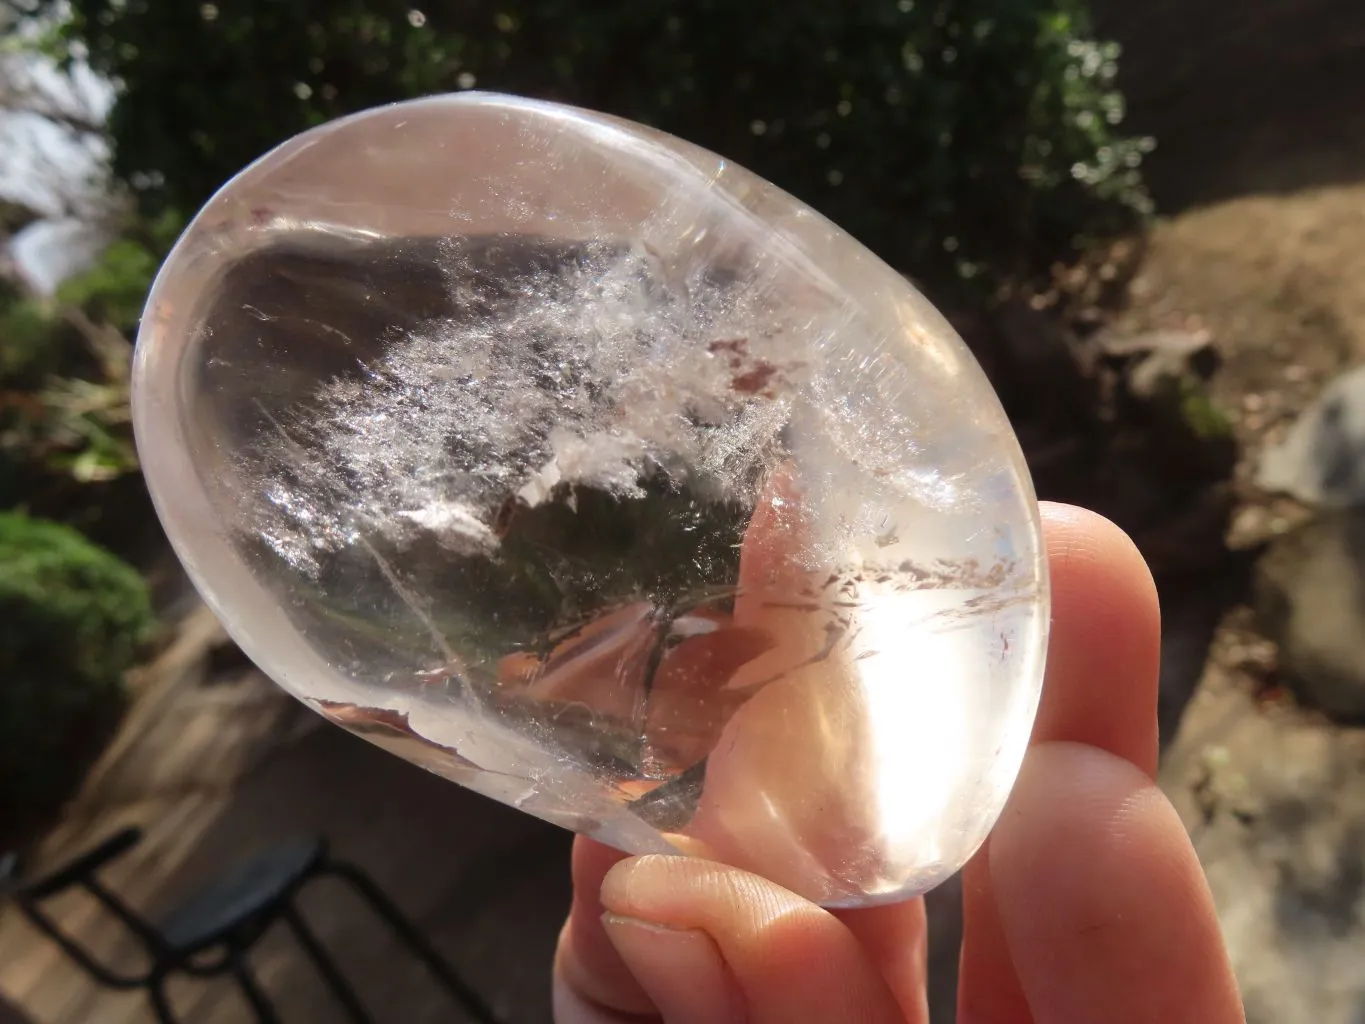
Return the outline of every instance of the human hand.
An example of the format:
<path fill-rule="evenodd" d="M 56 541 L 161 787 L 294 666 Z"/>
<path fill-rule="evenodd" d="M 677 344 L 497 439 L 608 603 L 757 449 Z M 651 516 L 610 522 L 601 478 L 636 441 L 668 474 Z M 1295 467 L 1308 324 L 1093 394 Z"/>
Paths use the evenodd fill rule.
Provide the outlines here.
<path fill-rule="evenodd" d="M 964 931 L 958 1001 L 959 1024 L 1229 1024 L 1245 1020 L 1208 888 L 1182 823 L 1156 784 L 1159 611 L 1150 573 L 1132 543 L 1110 523 L 1078 508 L 1044 504 L 1043 516 L 1052 577 L 1053 621 L 1045 688 L 1031 746 L 1009 804 L 987 843 L 964 870 Z M 621 1024 L 661 1019 L 667 1024 L 924 1024 L 928 1021 L 924 901 L 830 913 L 753 874 L 697 858 L 629 857 L 580 837 L 573 857 L 574 903 L 560 939 L 554 978 L 556 1024 Z"/>

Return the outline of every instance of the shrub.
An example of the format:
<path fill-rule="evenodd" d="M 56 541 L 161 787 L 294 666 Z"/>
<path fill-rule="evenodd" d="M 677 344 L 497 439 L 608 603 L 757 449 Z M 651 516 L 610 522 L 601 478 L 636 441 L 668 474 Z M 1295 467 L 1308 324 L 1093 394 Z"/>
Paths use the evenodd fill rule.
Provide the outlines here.
<path fill-rule="evenodd" d="M 277 142 L 319 121 L 394 99 L 473 86 L 558 99 L 656 124 L 750 167 L 828 214 L 900 268 L 932 283 L 989 282 L 1031 274 L 1090 236 L 1121 231 L 1147 210 L 1138 170 L 1145 143 L 1118 136 L 1124 105 L 1113 84 L 1118 49 L 1092 40 L 1083 0 L 746 0 L 625 0 L 588 4 L 558 0 L 433 0 L 415 10 L 409 0 L 343 0 L 327 5 L 260 0 L 204 4 L 173 0 L 73 0 L 67 39 L 82 39 L 95 66 L 123 84 L 112 118 L 117 170 L 140 190 L 149 209 L 192 211 L 226 178 Z"/>
<path fill-rule="evenodd" d="M 0 819 L 10 830 L 51 812 L 70 794 L 117 721 L 125 702 L 123 676 L 149 635 L 153 619 L 147 586 L 135 570 L 66 526 L 11 513 L 0 513 Z"/>

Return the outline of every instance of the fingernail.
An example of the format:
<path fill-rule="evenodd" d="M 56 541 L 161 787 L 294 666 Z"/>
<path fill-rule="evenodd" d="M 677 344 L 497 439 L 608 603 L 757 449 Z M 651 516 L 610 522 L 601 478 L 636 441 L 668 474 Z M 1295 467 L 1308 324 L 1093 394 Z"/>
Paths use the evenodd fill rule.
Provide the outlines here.
<path fill-rule="evenodd" d="M 606 912 L 602 919 L 606 932 L 635 978 L 655 1005 L 665 1024 L 741 1024 L 744 1018 L 738 987 L 717 946 L 706 932 L 696 929 L 678 929 Z"/>

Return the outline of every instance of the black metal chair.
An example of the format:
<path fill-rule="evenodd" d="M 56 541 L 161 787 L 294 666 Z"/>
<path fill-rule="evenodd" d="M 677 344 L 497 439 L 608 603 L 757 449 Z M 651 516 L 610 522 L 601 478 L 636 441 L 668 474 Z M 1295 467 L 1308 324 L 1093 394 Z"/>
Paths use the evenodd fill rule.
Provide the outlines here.
<path fill-rule="evenodd" d="M 282 843 L 248 857 L 193 892 L 166 915 L 155 922 L 139 914 L 102 883 L 97 872 L 140 842 L 141 830 L 128 827 L 39 880 L 20 881 L 15 856 L 0 857 L 0 894 L 9 897 L 27 918 L 97 982 L 115 990 L 146 989 L 156 1018 L 162 1024 L 176 1024 L 166 993 L 166 981 L 177 973 L 202 978 L 231 974 L 261 1024 L 278 1024 L 280 1018 L 250 969 L 248 953 L 273 925 L 283 922 L 316 967 L 351 1022 L 369 1024 L 374 1020 L 337 964 L 300 913 L 295 899 L 308 882 L 327 876 L 347 882 L 385 922 L 461 1006 L 468 1018 L 483 1024 L 497 1024 L 497 1018 L 480 996 L 463 980 L 369 876 L 355 866 L 329 857 L 325 840 L 315 836 Z M 99 962 L 84 945 L 63 931 L 42 904 L 71 889 L 81 889 L 93 897 L 137 938 L 149 956 L 150 967 L 140 974 L 123 974 Z"/>

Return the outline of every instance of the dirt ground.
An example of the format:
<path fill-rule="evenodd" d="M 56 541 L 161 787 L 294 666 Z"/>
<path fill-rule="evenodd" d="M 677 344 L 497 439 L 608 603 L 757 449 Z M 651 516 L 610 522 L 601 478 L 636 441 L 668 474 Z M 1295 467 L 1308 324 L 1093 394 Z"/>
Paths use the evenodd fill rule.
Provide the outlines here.
<path fill-rule="evenodd" d="M 1130 129 L 1159 138 L 1148 176 L 1164 218 L 1153 233 L 1125 318 L 1132 327 L 1207 328 L 1225 361 L 1214 387 L 1243 447 L 1238 486 L 1241 503 L 1229 537 L 1234 546 L 1252 547 L 1292 527 L 1304 514 L 1288 503 L 1257 494 L 1249 481 L 1251 466 L 1266 443 L 1276 440 L 1328 377 L 1365 359 L 1365 5 L 1343 0 L 1155 0 L 1145 5 L 1103 0 L 1096 5 L 1101 30 L 1125 43 L 1121 80 L 1130 100 Z M 1255 618 L 1235 601 L 1214 632 L 1212 645 L 1168 646 L 1166 670 L 1199 677 L 1170 737 L 1161 780 L 1188 824 L 1211 881 L 1252 1024 L 1353 1024 L 1365 1018 L 1363 865 L 1365 826 L 1365 731 L 1333 724 L 1284 700 L 1275 687 L 1275 651 L 1258 634 Z M 1167 633 L 1181 634 L 1183 606 L 1167 601 Z M 1200 605 L 1196 582 L 1187 601 Z"/>
<path fill-rule="evenodd" d="M 1365 334 L 1365 102 L 1365 6 L 1348 0 L 1154 0 L 1144 4 L 1099 0 L 1094 5 L 1099 32 L 1121 41 L 1120 83 L 1129 101 L 1128 131 L 1159 140 L 1145 172 L 1164 220 L 1152 236 L 1144 270 L 1135 285 L 1132 319 L 1139 324 L 1202 324 L 1211 331 L 1227 363 L 1219 378 L 1220 396 L 1238 418 L 1243 438 L 1253 444 L 1304 402 L 1320 378 L 1358 357 Z"/>

